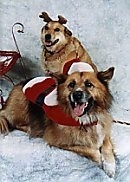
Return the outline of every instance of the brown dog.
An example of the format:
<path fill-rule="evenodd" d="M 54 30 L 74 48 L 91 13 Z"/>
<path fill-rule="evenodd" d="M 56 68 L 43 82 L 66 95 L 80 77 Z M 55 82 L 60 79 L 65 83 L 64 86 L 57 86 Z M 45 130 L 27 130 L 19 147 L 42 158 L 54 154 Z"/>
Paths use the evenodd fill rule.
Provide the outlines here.
<path fill-rule="evenodd" d="M 43 45 L 42 56 L 42 63 L 45 74 L 52 73 L 63 73 L 63 68 L 65 63 L 70 61 L 74 59 L 79 59 L 84 62 L 86 62 L 92 66 L 95 71 L 97 71 L 97 69 L 93 62 L 92 61 L 89 55 L 82 45 L 78 39 L 72 36 L 72 32 L 66 27 L 62 24 L 65 24 L 67 21 L 64 17 L 60 16 L 58 16 L 59 20 L 57 21 L 52 20 L 45 11 L 38 17 L 43 18 L 44 23 L 45 22 L 47 22 L 48 23 L 44 26 L 43 27 L 41 31 L 41 40 Z"/>
<path fill-rule="evenodd" d="M 66 126 L 60 125 L 48 119 L 40 107 L 27 101 L 22 91 L 23 85 L 25 84 L 20 84 L 14 87 L 8 98 L 5 106 L 0 112 L 0 129 L 1 133 L 4 133 L 15 128 L 27 131 L 30 135 L 42 137 L 49 145 L 57 147 L 63 149 L 75 152 L 83 156 L 87 157 L 101 165 L 106 173 L 111 177 L 115 175 L 115 161 L 113 151 L 113 145 L 110 137 L 112 118 L 108 111 L 111 105 L 112 98 L 108 88 L 108 81 L 113 77 L 114 68 L 109 68 L 108 70 L 101 72 L 96 73 L 94 72 L 75 72 L 63 79 L 63 77 L 58 77 L 58 97 L 59 105 L 63 108 L 65 113 L 71 116 L 81 123 L 81 126 Z"/>

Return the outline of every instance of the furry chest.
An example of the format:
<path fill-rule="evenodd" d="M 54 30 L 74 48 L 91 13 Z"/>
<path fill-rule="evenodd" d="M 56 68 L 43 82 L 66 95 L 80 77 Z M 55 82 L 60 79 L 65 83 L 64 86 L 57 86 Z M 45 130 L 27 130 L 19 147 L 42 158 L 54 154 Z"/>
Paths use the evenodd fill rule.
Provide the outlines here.
<path fill-rule="evenodd" d="M 97 124 L 97 126 L 95 126 L 96 130 L 97 138 L 97 146 L 100 147 L 102 146 L 105 136 L 105 133 L 102 126 L 103 125 Z"/>
<path fill-rule="evenodd" d="M 69 141 L 69 145 L 70 145 L 87 146 L 91 148 L 95 148 L 98 149 L 102 146 L 105 135 L 105 134 L 101 125 L 99 124 L 97 124 L 97 125 L 89 127 L 86 128 L 87 131 L 86 132 L 83 128 L 77 127 L 68 127 L 60 125 L 58 127 L 61 134 L 62 131 L 62 141 L 65 145 L 66 144 L 68 143 L 65 143 Z"/>
<path fill-rule="evenodd" d="M 45 61 L 45 66 L 47 69 L 49 71 L 54 73 L 59 72 L 60 68 L 61 68 L 61 64 L 60 60 L 56 60 L 54 61 Z"/>

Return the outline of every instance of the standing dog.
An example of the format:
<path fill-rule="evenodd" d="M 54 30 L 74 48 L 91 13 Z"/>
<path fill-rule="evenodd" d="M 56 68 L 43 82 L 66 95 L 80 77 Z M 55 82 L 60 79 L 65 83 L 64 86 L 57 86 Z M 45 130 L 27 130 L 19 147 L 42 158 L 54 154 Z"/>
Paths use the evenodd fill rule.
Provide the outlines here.
<path fill-rule="evenodd" d="M 39 136 L 43 138 L 50 146 L 54 146 L 63 149 L 75 152 L 80 155 L 85 156 L 96 162 L 101 165 L 104 170 L 110 177 L 114 176 L 115 172 L 115 160 L 113 150 L 113 146 L 110 135 L 111 131 L 111 124 L 113 120 L 108 111 L 111 105 L 112 98 L 108 88 L 108 81 L 113 77 L 114 68 L 109 68 L 108 70 L 96 73 L 97 72 L 74 72 L 67 76 L 58 78 L 58 100 L 59 104 L 67 115 L 73 117 L 76 121 L 81 123 L 81 126 L 66 126 L 58 124 L 50 120 L 45 114 L 40 107 L 36 105 L 29 102 L 25 97 L 22 90 L 24 84 L 20 84 L 14 87 L 8 98 L 5 106 L 0 112 L 0 130 L 2 133 L 7 132 L 15 128 L 27 131 L 33 136 Z"/>
<path fill-rule="evenodd" d="M 91 65 L 96 72 L 98 70 L 92 61 L 89 55 L 82 45 L 78 39 L 72 36 L 72 32 L 66 27 L 64 25 L 67 21 L 64 17 L 60 16 L 58 16 L 58 21 L 55 21 L 50 18 L 46 12 L 42 12 L 42 13 L 39 17 L 43 19 L 44 22 L 47 22 L 45 26 L 44 25 L 41 31 L 41 40 L 43 45 L 42 56 L 42 63 L 45 74 L 52 73 L 63 73 L 63 70 L 64 64 L 74 59 L 78 59 Z"/>

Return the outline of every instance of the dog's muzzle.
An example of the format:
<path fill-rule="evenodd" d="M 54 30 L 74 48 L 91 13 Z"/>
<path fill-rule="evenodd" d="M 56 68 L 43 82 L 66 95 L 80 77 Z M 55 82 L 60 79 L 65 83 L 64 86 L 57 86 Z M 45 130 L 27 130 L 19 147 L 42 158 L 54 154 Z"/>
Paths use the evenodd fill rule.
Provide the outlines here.
<path fill-rule="evenodd" d="M 90 111 L 93 106 L 93 101 L 94 103 L 92 96 L 91 98 L 90 94 L 87 93 L 82 91 L 76 91 L 72 93 L 71 93 L 69 97 L 69 98 L 71 105 L 71 106 L 73 110 L 74 115 L 80 117 L 85 114 L 90 112 Z"/>
<path fill-rule="evenodd" d="M 46 47 L 50 47 L 56 44 L 59 40 L 60 39 L 57 39 L 53 41 L 52 40 L 51 34 L 46 34 L 45 37 L 45 45 Z"/>

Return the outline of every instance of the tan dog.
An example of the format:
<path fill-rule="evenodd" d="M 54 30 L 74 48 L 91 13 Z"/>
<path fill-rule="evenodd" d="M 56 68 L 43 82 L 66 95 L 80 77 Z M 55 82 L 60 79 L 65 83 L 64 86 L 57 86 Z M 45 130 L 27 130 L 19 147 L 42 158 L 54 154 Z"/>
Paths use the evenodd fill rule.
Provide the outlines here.
<path fill-rule="evenodd" d="M 74 59 L 79 59 L 84 62 L 86 62 L 92 66 L 95 71 L 97 71 L 97 69 L 93 62 L 92 61 L 89 55 L 82 45 L 78 39 L 72 36 L 72 32 L 66 27 L 62 24 L 65 24 L 67 21 L 64 17 L 60 16 L 58 16 L 59 20 L 57 21 L 52 20 L 45 11 L 38 17 L 43 18 L 44 23 L 45 22 L 47 22 L 48 23 L 44 26 L 43 27 L 41 31 L 41 39 L 43 46 L 42 57 L 42 61 L 43 69 L 46 74 L 51 73 L 61 73 L 64 71 L 62 70 L 65 63 L 70 61 Z"/>
<path fill-rule="evenodd" d="M 115 161 L 113 151 L 113 146 L 110 135 L 111 131 L 111 124 L 113 120 L 108 111 L 111 105 L 112 98 L 108 88 L 108 81 L 113 77 L 114 68 L 109 68 L 108 70 L 101 72 L 96 73 L 94 72 L 75 72 L 66 77 L 58 77 L 58 97 L 59 105 L 63 108 L 65 113 L 71 116 L 80 122 L 82 126 L 66 126 L 60 125 L 48 119 L 41 108 L 34 104 L 28 102 L 23 93 L 22 90 L 24 84 L 20 84 L 14 87 L 14 88 L 10 94 L 5 107 L 0 112 L 0 131 L 4 133 L 16 128 L 26 131 L 33 136 L 38 136 L 43 138 L 50 146 L 54 146 L 63 149 L 75 152 L 80 155 L 85 156 L 96 162 L 101 165 L 104 170 L 110 177 L 114 176 L 115 172 Z"/>

